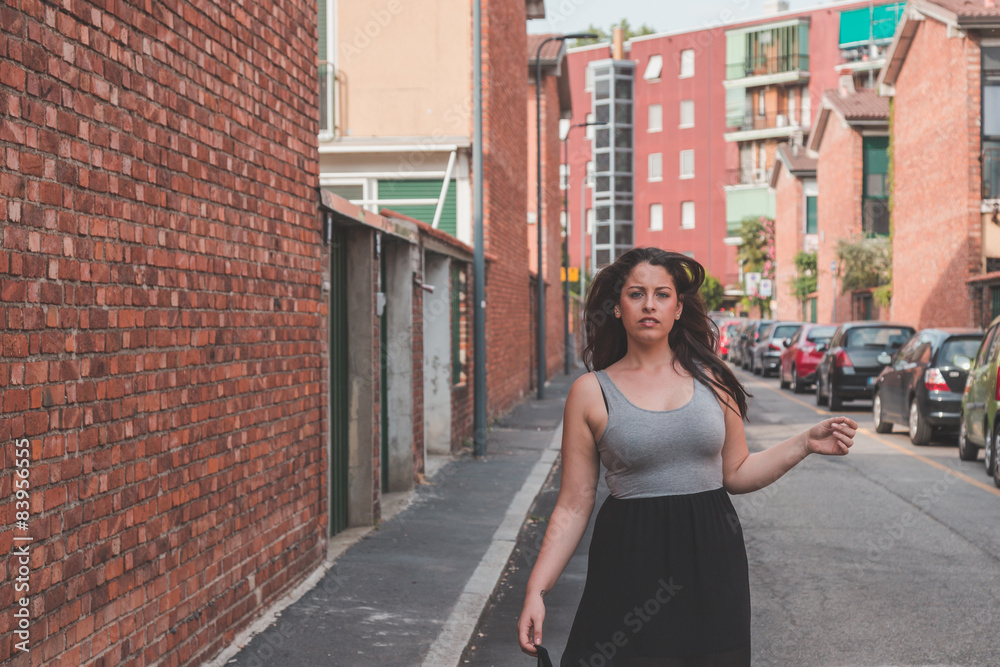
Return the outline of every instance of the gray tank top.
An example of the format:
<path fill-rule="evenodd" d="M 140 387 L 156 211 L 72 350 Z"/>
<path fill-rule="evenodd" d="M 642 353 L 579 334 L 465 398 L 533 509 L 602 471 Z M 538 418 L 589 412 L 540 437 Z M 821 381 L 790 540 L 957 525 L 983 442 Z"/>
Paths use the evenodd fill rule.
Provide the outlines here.
<path fill-rule="evenodd" d="M 718 489 L 723 482 L 721 453 L 726 433 L 724 412 L 713 391 L 701 382 L 694 380 L 694 395 L 686 405 L 667 411 L 652 411 L 635 406 L 620 391 L 603 369 L 595 372 L 603 392 L 609 415 L 607 425 L 597 445 L 601 461 L 606 468 L 605 480 L 612 495 L 617 498 L 638 498 L 695 493 Z"/>

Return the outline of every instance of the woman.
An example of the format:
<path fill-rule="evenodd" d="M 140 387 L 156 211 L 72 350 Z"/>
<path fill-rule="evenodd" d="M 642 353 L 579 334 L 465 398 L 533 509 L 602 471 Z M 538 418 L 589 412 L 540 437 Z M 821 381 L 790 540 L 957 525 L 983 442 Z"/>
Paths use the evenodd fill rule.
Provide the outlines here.
<path fill-rule="evenodd" d="M 564 412 L 561 487 L 537 561 L 530 576 L 518 628 L 521 650 L 534 657 L 542 638 L 545 593 L 553 587 L 580 542 L 593 511 L 601 461 L 607 469 L 606 481 L 611 493 L 599 511 L 590 548 L 586 584 L 561 664 L 565 666 L 671 666 L 725 667 L 750 664 L 750 608 L 747 563 L 742 530 L 728 494 L 755 491 L 775 481 L 811 453 L 843 455 L 849 451 L 858 424 L 845 417 L 834 417 L 764 451 L 749 455 L 743 424 L 747 410 L 746 391 L 716 352 L 716 336 L 698 291 L 705 277 L 703 266 L 686 256 L 653 248 L 634 248 L 597 274 L 586 302 L 588 342 L 583 359 L 592 372 L 578 378 L 569 392 Z"/>

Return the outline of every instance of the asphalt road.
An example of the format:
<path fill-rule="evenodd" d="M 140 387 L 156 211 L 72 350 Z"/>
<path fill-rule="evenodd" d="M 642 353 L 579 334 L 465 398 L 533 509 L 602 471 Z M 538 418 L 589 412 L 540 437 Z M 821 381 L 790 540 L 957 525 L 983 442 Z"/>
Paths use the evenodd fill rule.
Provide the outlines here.
<path fill-rule="evenodd" d="M 984 473 L 982 462 L 960 462 L 953 444 L 913 447 L 901 426 L 892 434 L 875 434 L 869 402 L 848 403 L 844 411 L 862 425 L 850 455 L 840 458 L 810 457 L 767 490 L 733 498 L 743 523 L 750 566 L 754 666 L 1000 665 L 1000 491 Z M 463 657 L 463 665 L 532 665 L 535 661 L 519 652 L 515 636 L 526 580 L 558 489 L 558 468 L 537 499 L 514 555 Z M 739 373 L 753 395 L 747 434 L 752 452 L 776 443 L 831 414 L 824 408 L 816 408 L 812 393 L 798 396 L 778 388 L 777 382 Z M 562 651 L 585 578 L 589 531 L 558 585 L 548 596 L 544 642 L 556 661 Z"/>

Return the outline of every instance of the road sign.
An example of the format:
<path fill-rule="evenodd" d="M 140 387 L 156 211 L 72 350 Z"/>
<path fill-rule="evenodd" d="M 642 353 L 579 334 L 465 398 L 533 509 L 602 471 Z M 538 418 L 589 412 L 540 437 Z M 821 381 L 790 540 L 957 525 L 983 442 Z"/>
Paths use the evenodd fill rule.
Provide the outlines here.
<path fill-rule="evenodd" d="M 754 273 L 748 273 L 744 274 L 745 284 L 745 291 L 749 294 L 757 291 L 761 280 L 761 273 L 756 272 Z"/>
<path fill-rule="evenodd" d="M 762 279 L 759 283 L 758 292 L 761 297 L 768 298 L 772 297 L 772 280 L 768 279 Z"/>

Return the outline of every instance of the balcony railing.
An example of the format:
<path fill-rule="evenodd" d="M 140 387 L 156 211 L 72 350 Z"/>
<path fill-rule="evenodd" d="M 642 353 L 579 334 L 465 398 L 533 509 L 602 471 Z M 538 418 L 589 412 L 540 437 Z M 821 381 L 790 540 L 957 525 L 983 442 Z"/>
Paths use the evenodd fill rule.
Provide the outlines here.
<path fill-rule="evenodd" d="M 761 168 L 741 167 L 743 168 L 727 169 L 726 173 L 725 185 L 758 185 L 769 183 L 770 174 L 769 170 L 765 168 Z"/>
<path fill-rule="evenodd" d="M 762 58 L 753 58 L 743 62 L 727 64 L 726 80 L 732 80 L 756 76 L 760 76 L 803 71 L 809 71 L 809 54 L 792 54 L 788 55 Z"/>
<path fill-rule="evenodd" d="M 768 112 L 763 115 L 755 113 L 746 113 L 742 115 L 730 115 L 727 119 L 727 125 L 730 131 L 741 131 L 760 130 L 798 127 L 799 113 L 798 109 L 794 117 L 786 113 Z"/>
<path fill-rule="evenodd" d="M 982 160 L 982 197 L 985 199 L 1000 199 L 1000 147 L 988 147 L 983 149 Z"/>
<path fill-rule="evenodd" d="M 332 135 L 335 129 L 336 70 L 333 64 L 326 61 L 320 61 L 318 65 L 319 101 L 319 134 Z"/>

